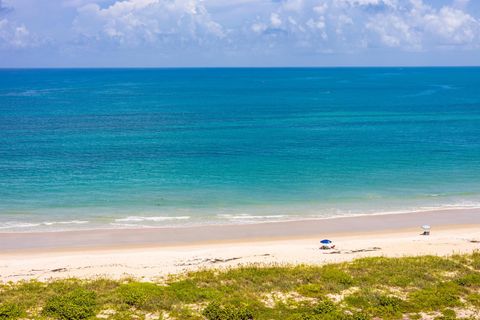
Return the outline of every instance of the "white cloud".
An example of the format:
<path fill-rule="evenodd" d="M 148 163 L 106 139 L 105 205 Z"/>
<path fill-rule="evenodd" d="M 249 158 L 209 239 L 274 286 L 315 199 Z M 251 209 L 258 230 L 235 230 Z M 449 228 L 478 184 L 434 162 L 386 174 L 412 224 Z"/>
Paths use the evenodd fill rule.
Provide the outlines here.
<path fill-rule="evenodd" d="M 375 43 L 376 36 L 378 36 L 381 42 L 388 47 L 397 47 L 409 50 L 421 50 L 422 45 L 421 38 L 421 33 L 413 26 L 400 16 L 394 15 L 382 15 L 368 21 L 365 28 L 374 33 L 371 35 L 370 44 Z"/>
<path fill-rule="evenodd" d="M 6 47 L 15 57 L 15 50 L 30 50 L 32 56 L 42 51 L 28 48 L 42 46 L 46 51 L 57 52 L 59 56 L 89 56 L 93 62 L 101 52 L 106 57 L 116 57 L 120 60 L 132 56 L 150 57 L 152 65 L 161 60 L 167 63 L 195 61 L 228 60 L 234 63 L 259 57 L 268 61 L 301 61 L 347 56 L 356 59 L 361 56 L 386 55 L 403 56 L 402 51 L 415 51 L 414 55 L 406 52 L 405 57 L 414 57 L 425 54 L 465 55 L 478 60 L 474 55 L 480 51 L 480 13 L 477 1 L 467 0 L 226 0 L 56 0 L 42 1 L 20 0 L 0 0 L 0 10 L 0 45 L 3 54 Z M 330 57 L 318 58 L 319 53 L 331 53 Z M 55 24 L 50 23 L 55 16 Z"/>
<path fill-rule="evenodd" d="M 224 38 L 226 34 L 222 26 L 213 20 L 203 3 L 199 0 L 126 0 L 117 2 L 103 9 L 97 3 L 91 3 L 78 8 L 78 15 L 74 22 L 74 29 L 84 36 L 99 39 L 107 38 L 126 45 L 163 42 L 189 42 L 193 41 L 200 43 L 213 39 L 219 39 Z"/>
<path fill-rule="evenodd" d="M 255 23 L 251 26 L 251 30 L 256 33 L 261 33 L 265 31 L 268 27 L 266 24 L 262 23 Z"/>
<path fill-rule="evenodd" d="M 451 6 L 436 8 L 426 3 L 422 0 L 286 0 L 278 3 L 271 11 L 267 17 L 261 15 L 251 26 L 255 34 L 270 35 L 269 30 L 281 28 L 288 36 L 290 40 L 302 47 L 308 46 L 312 48 L 330 49 L 334 51 L 354 51 L 372 47 L 396 48 L 409 51 L 416 51 L 451 46 L 480 47 L 480 24 L 479 20 L 464 10 L 469 0 L 452 0 Z M 279 44 L 285 40 L 276 38 Z"/>
<path fill-rule="evenodd" d="M 271 23 L 272 27 L 277 28 L 281 26 L 282 25 L 282 21 L 277 13 L 272 13 L 270 17 L 270 25 Z"/>
<path fill-rule="evenodd" d="M 370 17 L 366 28 L 377 34 L 385 45 L 392 47 L 399 47 L 416 50 L 424 50 L 433 47 L 441 47 L 451 45 L 479 46 L 480 34 L 480 22 L 462 10 L 447 6 L 437 9 L 427 5 L 420 0 L 411 1 L 411 7 L 404 11 L 394 11 Z"/>
<path fill-rule="evenodd" d="M 37 39 L 32 35 L 25 25 L 21 24 L 19 25 L 11 22 L 5 18 L 0 20 L 0 47 L 18 49 L 36 46 L 38 43 Z"/>
<path fill-rule="evenodd" d="M 313 10 L 316 14 L 321 15 L 325 14 L 327 12 L 328 8 L 328 4 L 326 3 L 322 3 L 318 5 L 313 7 Z"/>
<path fill-rule="evenodd" d="M 61 4 L 65 7 L 71 7 L 76 8 L 92 3 L 92 0 L 63 0 Z M 95 3 L 98 4 L 107 3 L 111 0 L 96 0 Z"/>
<path fill-rule="evenodd" d="M 394 0 L 341 0 L 338 2 L 343 2 L 347 3 L 351 6 L 379 6 L 396 7 L 398 1 Z"/>
<path fill-rule="evenodd" d="M 435 14 L 428 14 L 424 16 L 425 30 L 432 34 L 437 36 L 448 44 L 467 44 L 471 43 L 475 40 L 478 39 L 480 27 L 480 23 L 471 16 L 460 10 L 448 7 L 443 7 L 440 11 Z"/>

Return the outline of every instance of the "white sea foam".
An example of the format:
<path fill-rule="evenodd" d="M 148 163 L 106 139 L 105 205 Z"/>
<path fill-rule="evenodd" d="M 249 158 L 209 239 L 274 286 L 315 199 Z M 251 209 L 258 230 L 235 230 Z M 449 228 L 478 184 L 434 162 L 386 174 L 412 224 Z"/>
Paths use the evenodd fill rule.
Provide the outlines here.
<path fill-rule="evenodd" d="M 40 223 L 31 223 L 13 222 L 7 222 L 3 223 L 0 223 L 0 229 L 15 229 L 30 228 L 37 227 L 41 225 Z"/>
<path fill-rule="evenodd" d="M 318 216 L 315 218 L 326 219 L 333 219 L 341 217 L 359 217 L 363 216 L 386 215 L 404 214 L 411 213 L 418 213 L 438 211 L 459 210 L 480 209 L 480 203 L 476 202 L 463 202 L 461 203 L 450 204 L 446 204 L 435 206 L 427 206 L 394 210 L 386 211 L 379 211 L 357 212 L 344 212 L 340 211 L 333 215 L 322 216 Z"/>
<path fill-rule="evenodd" d="M 154 216 L 150 217 L 142 216 L 130 216 L 125 218 L 115 219 L 115 222 L 138 222 L 149 221 L 158 222 L 167 221 L 182 220 L 186 220 L 190 219 L 190 216 Z"/>
<path fill-rule="evenodd" d="M 253 219 L 257 220 L 272 219 L 293 218 L 295 217 L 291 215 L 258 215 L 240 214 L 236 215 L 230 214 L 220 214 L 216 216 L 223 219 L 238 220 L 249 220 Z"/>
<path fill-rule="evenodd" d="M 89 223 L 89 221 L 83 220 L 72 220 L 68 221 L 47 221 L 35 223 L 12 221 L 1 223 L 0 224 L 0 229 L 19 229 L 32 228 L 44 226 L 60 225 L 79 224 L 85 224 Z"/>
<path fill-rule="evenodd" d="M 52 225 L 58 225 L 58 224 L 62 225 L 69 224 L 85 224 L 90 222 L 86 220 L 72 220 L 70 221 L 52 221 L 44 222 L 41 224 L 49 226 Z"/>

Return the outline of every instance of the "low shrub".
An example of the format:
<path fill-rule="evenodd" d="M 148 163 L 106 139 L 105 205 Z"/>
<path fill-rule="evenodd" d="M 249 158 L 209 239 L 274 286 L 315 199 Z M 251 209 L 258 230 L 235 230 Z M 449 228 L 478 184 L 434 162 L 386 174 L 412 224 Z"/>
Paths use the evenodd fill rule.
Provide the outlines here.
<path fill-rule="evenodd" d="M 478 293 L 472 293 L 474 294 L 470 294 L 467 298 L 468 302 L 474 306 L 475 307 L 479 308 L 479 313 L 480 311 L 480 294 Z"/>
<path fill-rule="evenodd" d="M 295 313 L 286 319 L 291 320 L 366 320 L 370 319 L 367 314 L 356 312 L 345 312 L 336 304 L 332 301 L 328 299 L 323 299 L 313 306 L 309 306 L 304 304 L 295 309 Z"/>
<path fill-rule="evenodd" d="M 305 312 L 301 313 L 290 315 L 286 320 L 370 320 L 371 318 L 367 315 L 363 313 L 357 313 L 349 314 L 338 312 L 329 313 L 325 314 L 314 314 Z"/>
<path fill-rule="evenodd" d="M 122 284 L 117 290 L 118 297 L 121 302 L 134 307 L 142 309 L 148 309 L 148 310 L 156 308 L 165 307 L 165 301 L 162 287 L 152 283 L 140 282 L 131 282 L 133 283 Z"/>
<path fill-rule="evenodd" d="M 337 306 L 330 300 L 323 300 L 316 305 L 314 306 L 313 311 L 314 314 L 326 314 L 333 313 L 337 311 Z"/>
<path fill-rule="evenodd" d="M 215 302 L 212 302 L 204 309 L 203 314 L 208 320 L 252 320 L 254 319 L 253 315 L 251 311 L 244 307 L 238 307 L 230 305 L 222 306 Z"/>
<path fill-rule="evenodd" d="M 476 287 L 480 286 L 480 274 L 476 273 L 472 273 L 464 276 L 460 278 L 455 281 L 458 285 L 466 287 Z"/>
<path fill-rule="evenodd" d="M 476 250 L 470 257 L 470 262 L 469 264 L 476 270 L 480 270 L 480 250 Z"/>
<path fill-rule="evenodd" d="M 84 289 L 79 288 L 62 295 L 56 295 L 48 299 L 42 313 L 53 318 L 63 320 L 78 320 L 90 318 L 95 315 L 96 305 L 96 295 L 93 291 L 89 291 Z"/>
<path fill-rule="evenodd" d="M 2 303 L 4 304 L 0 304 L 0 318 L 1 320 L 6 319 L 16 319 L 22 316 L 23 315 L 23 311 L 18 305 L 11 303 Z"/>
<path fill-rule="evenodd" d="M 395 297 L 377 293 L 369 291 L 363 291 L 347 297 L 346 296 L 345 301 L 348 305 L 361 310 L 375 317 L 388 318 L 398 316 L 402 314 L 407 308 L 407 303 L 401 299 Z"/>
<path fill-rule="evenodd" d="M 348 274 L 335 266 L 326 265 L 321 269 L 320 274 L 321 279 L 323 283 L 324 288 L 327 290 L 337 292 L 348 288 L 352 286 L 354 282 L 353 278 Z"/>
<path fill-rule="evenodd" d="M 296 290 L 297 292 L 307 297 L 315 297 L 317 298 L 324 297 L 327 291 L 325 290 L 321 284 L 307 284 L 299 286 Z"/>
<path fill-rule="evenodd" d="M 442 283 L 428 287 L 422 289 L 411 293 L 409 296 L 411 302 L 415 308 L 419 311 L 436 311 L 441 310 L 445 308 L 449 308 L 459 306 L 462 304 L 460 298 L 460 291 L 459 287 L 456 283 L 452 282 L 445 282 L 447 283 Z"/>
<path fill-rule="evenodd" d="M 195 282 L 191 279 L 185 279 L 176 282 L 170 283 L 166 290 L 169 295 L 183 302 L 188 303 L 192 303 L 209 299 L 214 299 L 218 297 L 219 294 L 215 295 L 215 291 L 210 288 L 206 288 L 198 285 L 200 284 Z"/>
<path fill-rule="evenodd" d="M 453 320 L 457 319 L 456 313 L 454 310 L 450 309 L 445 309 L 447 310 L 442 311 L 442 315 L 435 318 L 435 320 Z"/>

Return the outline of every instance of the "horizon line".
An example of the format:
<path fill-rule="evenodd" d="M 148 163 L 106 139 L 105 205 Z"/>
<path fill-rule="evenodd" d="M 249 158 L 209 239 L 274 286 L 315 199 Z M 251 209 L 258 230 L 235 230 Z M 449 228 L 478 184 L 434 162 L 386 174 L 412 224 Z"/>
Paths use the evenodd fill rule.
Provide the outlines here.
<path fill-rule="evenodd" d="M 480 68 L 480 65 L 420 65 L 416 66 L 408 65 L 385 65 L 380 66 L 358 65 L 347 66 L 339 65 L 337 66 L 83 66 L 79 67 L 75 66 L 67 66 L 37 67 L 36 66 L 30 67 L 0 67 L 0 70 L 30 70 L 34 69 L 41 70 L 70 69 L 115 69 L 346 69 L 383 68 L 462 68 Z"/>

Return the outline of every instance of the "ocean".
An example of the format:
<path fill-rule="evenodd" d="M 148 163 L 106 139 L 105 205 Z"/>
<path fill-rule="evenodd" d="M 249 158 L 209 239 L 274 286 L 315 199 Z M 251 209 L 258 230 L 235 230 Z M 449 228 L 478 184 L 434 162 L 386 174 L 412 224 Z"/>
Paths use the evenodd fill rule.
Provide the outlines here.
<path fill-rule="evenodd" d="M 49 231 L 106 228 L 181 227 L 195 225 L 249 223 L 430 210 L 480 207 L 480 68 L 246 68 L 186 69 L 0 69 L 0 232 Z"/>

